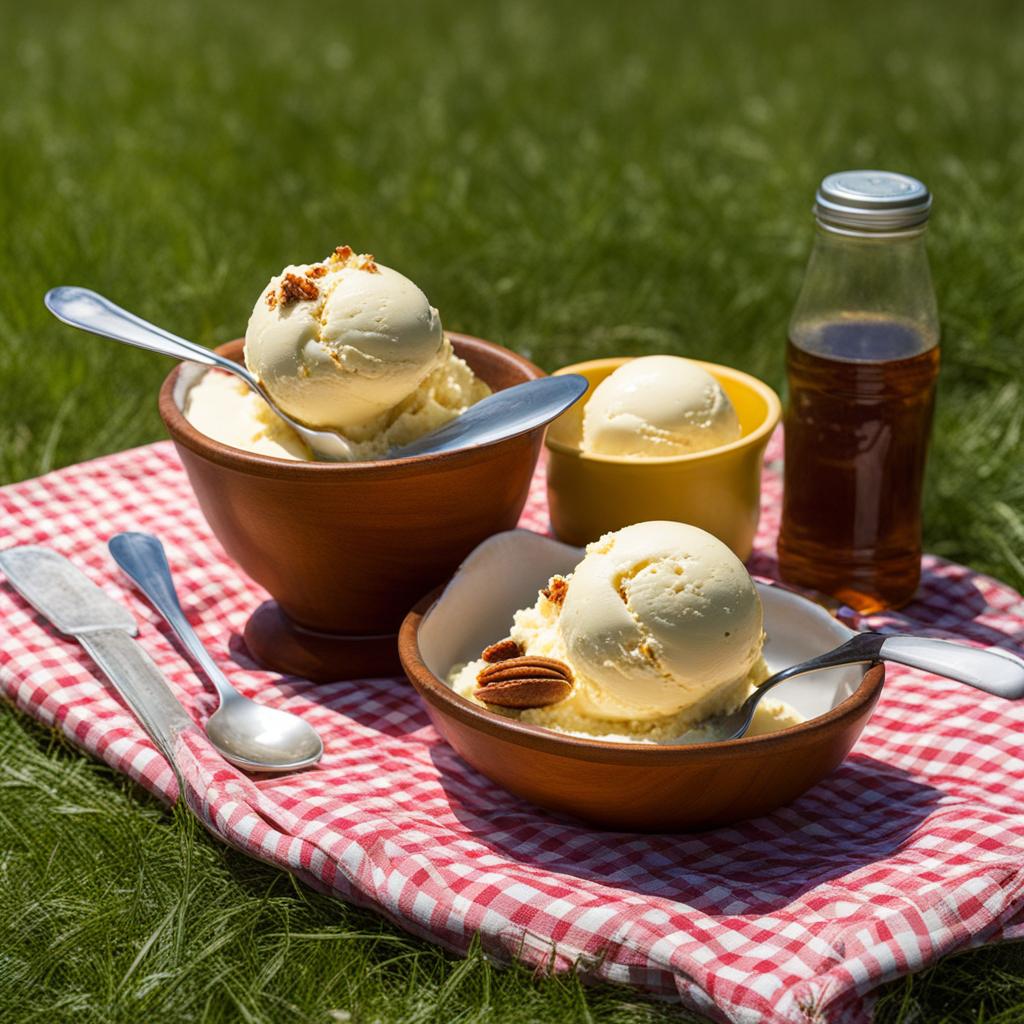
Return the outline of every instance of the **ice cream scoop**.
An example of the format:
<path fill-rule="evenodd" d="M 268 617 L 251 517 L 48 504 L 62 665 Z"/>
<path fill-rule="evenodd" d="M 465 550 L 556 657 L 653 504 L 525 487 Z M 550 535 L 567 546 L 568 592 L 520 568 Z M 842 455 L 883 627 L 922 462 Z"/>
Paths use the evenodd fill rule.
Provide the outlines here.
<path fill-rule="evenodd" d="M 451 347 L 442 330 L 441 319 L 422 291 L 405 276 L 346 246 L 340 246 L 320 263 L 289 266 L 271 279 L 254 306 L 245 335 L 245 362 L 281 410 L 310 427 L 341 431 L 352 437 L 359 427 L 379 428 L 376 420 L 408 398 L 427 377 L 451 356 Z"/>
<path fill-rule="evenodd" d="M 741 436 L 740 424 L 733 405 L 716 379 L 694 361 L 670 355 L 655 355 L 630 360 L 614 371 L 595 388 L 584 409 L 581 449 L 584 453 L 619 456 L 661 457 L 684 455 L 731 443 Z"/>
<path fill-rule="evenodd" d="M 678 522 L 658 521 L 636 524 L 605 536 L 588 547 L 586 555 L 572 575 L 559 618 L 559 629 L 568 659 L 579 676 L 580 688 L 575 700 L 581 713 L 605 719 L 638 721 L 672 715 L 701 704 L 722 691 L 742 687 L 761 656 L 763 634 L 761 601 L 750 577 L 740 560 L 721 542 L 705 531 Z"/>
<path fill-rule="evenodd" d="M 532 679 L 530 667 L 537 659 L 561 662 L 572 685 L 567 695 L 490 709 L 558 731 L 619 741 L 672 742 L 685 733 L 692 737 L 710 717 L 731 713 L 769 673 L 763 657 L 763 612 L 757 588 L 736 556 L 713 536 L 688 524 L 651 520 L 607 534 L 592 544 L 570 574 L 551 578 L 534 605 L 516 610 L 508 639 L 485 649 L 479 660 L 455 667 L 449 677 L 455 692 L 489 706 L 487 677 L 490 662 L 497 662 L 519 680 Z M 760 732 L 774 731 L 803 720 L 795 710 L 776 700 L 763 705 L 753 726 Z M 706 740 L 718 737 L 714 729 L 704 731 Z"/>

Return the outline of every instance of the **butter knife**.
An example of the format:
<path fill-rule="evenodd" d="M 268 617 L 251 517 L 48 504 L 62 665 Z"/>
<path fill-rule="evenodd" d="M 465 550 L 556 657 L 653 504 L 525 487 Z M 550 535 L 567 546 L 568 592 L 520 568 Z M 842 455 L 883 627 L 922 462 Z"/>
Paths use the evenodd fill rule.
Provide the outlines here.
<path fill-rule="evenodd" d="M 53 550 L 39 546 L 21 546 L 0 551 L 0 566 L 12 587 L 37 611 L 63 634 L 73 637 L 82 645 L 128 705 L 150 737 L 174 767 L 176 741 L 185 730 L 197 728 L 171 690 L 162 672 L 134 638 L 137 634 L 136 621 L 128 610 L 105 593 L 68 560 Z"/>

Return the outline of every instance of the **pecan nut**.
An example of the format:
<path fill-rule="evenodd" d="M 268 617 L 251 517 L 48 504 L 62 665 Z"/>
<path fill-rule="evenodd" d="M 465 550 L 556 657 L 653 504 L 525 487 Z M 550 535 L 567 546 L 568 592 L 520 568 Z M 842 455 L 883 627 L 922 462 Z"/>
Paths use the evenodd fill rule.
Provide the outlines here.
<path fill-rule="evenodd" d="M 478 673 L 475 694 L 484 703 L 505 707 L 519 709 L 542 707 L 557 703 L 565 699 L 572 691 L 573 675 L 568 665 L 558 660 L 541 656 L 524 655 L 492 663 L 488 665 Z"/>
<path fill-rule="evenodd" d="M 481 655 L 482 660 L 489 663 L 499 662 L 522 656 L 523 652 L 518 643 L 511 638 L 507 638 L 485 648 Z"/>
<path fill-rule="evenodd" d="M 301 301 L 312 301 L 319 297 L 319 289 L 313 281 L 288 272 L 281 281 L 280 289 L 279 304 L 283 306 L 288 306 Z"/>

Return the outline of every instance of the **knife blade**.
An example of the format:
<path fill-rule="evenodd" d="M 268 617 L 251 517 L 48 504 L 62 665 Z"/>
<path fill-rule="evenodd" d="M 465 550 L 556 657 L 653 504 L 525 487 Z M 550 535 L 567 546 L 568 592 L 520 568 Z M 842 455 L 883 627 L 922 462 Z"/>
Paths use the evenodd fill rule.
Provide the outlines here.
<path fill-rule="evenodd" d="M 12 587 L 38 612 L 62 633 L 74 638 L 82 645 L 128 705 L 149 735 L 173 765 L 176 742 L 181 733 L 196 726 L 171 690 L 162 672 L 145 651 L 133 638 L 137 635 L 137 624 L 128 609 L 111 598 L 65 557 L 50 549 L 40 546 L 21 546 L 0 551 L 0 566 Z"/>

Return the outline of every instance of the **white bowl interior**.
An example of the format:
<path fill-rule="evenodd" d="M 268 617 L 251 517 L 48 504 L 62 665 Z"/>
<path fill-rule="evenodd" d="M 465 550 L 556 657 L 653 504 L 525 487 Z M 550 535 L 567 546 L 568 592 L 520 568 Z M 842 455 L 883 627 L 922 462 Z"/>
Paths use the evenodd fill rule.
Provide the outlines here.
<path fill-rule="evenodd" d="M 184 412 L 187 396 L 190 390 L 208 371 L 207 367 L 192 362 L 183 362 L 172 391 L 172 398 L 179 411 Z"/>
<path fill-rule="evenodd" d="M 515 610 L 534 603 L 538 591 L 554 573 L 570 573 L 582 556 L 582 550 L 531 532 L 515 530 L 498 534 L 481 543 L 465 560 L 436 603 L 421 622 L 418 637 L 423 662 L 440 679 L 445 681 L 453 666 L 477 658 L 484 647 L 507 635 Z M 849 629 L 831 617 L 825 609 L 795 594 L 758 583 L 764 608 L 766 640 L 764 656 L 772 673 L 840 645 L 852 635 Z M 781 684 L 772 694 L 792 705 L 807 718 L 817 717 L 838 705 L 856 690 L 864 675 L 864 666 L 852 665 L 822 671 Z"/>

